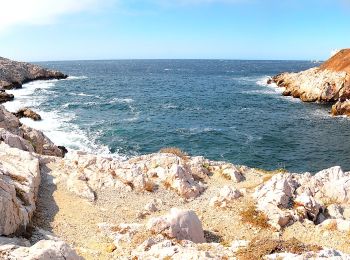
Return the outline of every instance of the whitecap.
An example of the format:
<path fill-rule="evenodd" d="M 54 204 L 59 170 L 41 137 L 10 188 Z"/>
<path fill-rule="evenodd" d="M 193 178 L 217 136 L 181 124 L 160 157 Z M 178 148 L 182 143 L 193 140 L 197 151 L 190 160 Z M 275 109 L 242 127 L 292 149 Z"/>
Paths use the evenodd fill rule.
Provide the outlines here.
<path fill-rule="evenodd" d="M 114 98 L 108 102 L 109 104 L 122 103 L 131 103 L 135 101 L 131 98 Z"/>
<path fill-rule="evenodd" d="M 81 96 L 94 97 L 94 95 L 87 94 L 82 92 L 80 93 L 71 92 L 68 94 L 75 96 Z"/>
<path fill-rule="evenodd" d="M 88 77 L 86 76 L 70 76 L 64 80 L 75 80 L 84 79 L 88 79 Z"/>

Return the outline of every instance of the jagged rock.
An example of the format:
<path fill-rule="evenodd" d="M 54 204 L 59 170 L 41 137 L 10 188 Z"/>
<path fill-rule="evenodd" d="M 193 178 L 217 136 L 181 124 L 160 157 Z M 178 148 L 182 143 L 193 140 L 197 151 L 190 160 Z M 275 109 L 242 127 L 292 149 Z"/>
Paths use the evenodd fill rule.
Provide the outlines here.
<path fill-rule="evenodd" d="M 39 121 L 41 120 L 41 116 L 39 114 L 28 108 L 23 108 L 14 113 L 14 115 L 18 118 L 22 118 L 24 117 L 33 119 L 35 121 Z"/>
<path fill-rule="evenodd" d="M 0 92 L 0 103 L 2 103 L 10 101 L 14 99 L 14 95 L 12 94 L 7 93 L 4 91 L 2 92 Z"/>
<path fill-rule="evenodd" d="M 84 180 L 93 191 L 105 187 L 113 187 L 131 190 L 152 192 L 155 186 L 161 186 L 173 190 L 181 196 L 187 198 L 192 198 L 197 196 L 205 189 L 201 182 L 195 180 L 191 168 L 183 162 L 181 158 L 175 155 L 169 154 L 164 154 L 160 153 L 135 157 L 126 161 L 116 158 L 106 158 L 98 156 L 90 155 L 79 152 L 72 152 L 66 156 L 64 163 L 70 170 L 67 174 L 68 178 L 73 179 L 70 181 L 79 180 Z M 72 169 L 76 169 L 76 174 L 72 174 Z M 63 176 L 58 172 L 57 175 Z"/>
<path fill-rule="evenodd" d="M 179 240 L 189 240 L 196 243 L 205 243 L 204 232 L 200 221 L 194 211 L 188 210 L 183 210 L 172 208 L 169 214 L 165 216 L 161 217 L 155 218 L 150 219 L 147 225 L 147 228 L 154 233 L 158 233 L 165 234 L 171 238 L 175 238 Z"/>
<path fill-rule="evenodd" d="M 344 211 L 343 207 L 339 206 L 341 205 L 334 204 L 330 204 L 326 209 L 326 214 L 328 218 L 337 219 L 344 219 L 343 213 Z"/>
<path fill-rule="evenodd" d="M 326 249 L 318 252 L 309 252 L 301 254 L 296 254 L 285 252 L 287 253 L 281 253 L 271 254 L 264 257 L 264 259 L 269 260 L 296 260 L 317 259 L 329 259 L 344 260 L 348 260 L 350 259 L 350 255 L 341 252 L 337 250 L 331 249 Z"/>
<path fill-rule="evenodd" d="M 17 117 L 11 113 L 6 110 L 3 106 L 0 106 L 0 129 L 2 128 L 8 132 L 12 134 L 12 135 L 6 134 L 6 139 L 8 144 L 20 149 L 23 148 L 28 151 L 32 151 L 31 146 L 36 153 L 45 155 L 63 157 L 63 152 L 47 137 L 40 131 L 34 129 L 21 124 Z M 13 135 L 17 135 L 20 138 L 15 138 Z M 25 138 L 26 142 L 22 140 Z M 1 133 L 4 133 L 3 129 Z"/>
<path fill-rule="evenodd" d="M 24 259 L 29 260 L 46 259 L 69 260 L 82 260 L 83 258 L 78 256 L 75 251 L 71 249 L 69 245 L 62 241 L 46 240 L 41 240 L 30 247 L 24 247 L 20 246 L 15 249 L 7 254 L 7 259 L 12 260 Z"/>
<path fill-rule="evenodd" d="M 113 240 L 114 245 L 118 247 L 121 243 L 125 242 L 126 243 L 130 243 L 132 238 L 145 227 L 141 224 L 135 223 L 126 224 L 128 223 L 122 223 L 118 225 L 113 225 L 106 223 L 99 223 L 98 226 L 101 232 L 102 232 L 111 239 Z"/>
<path fill-rule="evenodd" d="M 211 199 L 209 204 L 211 205 L 209 206 L 221 207 L 223 208 L 228 206 L 229 203 L 242 196 L 241 192 L 239 190 L 228 186 L 224 186 L 220 191 L 219 196 L 216 196 Z"/>
<path fill-rule="evenodd" d="M 296 98 L 300 98 L 302 101 L 309 102 L 321 101 L 330 102 L 334 102 L 347 90 L 343 88 L 347 78 L 347 72 L 339 72 L 328 70 L 329 69 L 322 70 L 318 68 L 313 68 L 308 70 L 297 73 L 284 73 L 277 75 L 272 78 L 272 81 L 277 84 L 277 86 L 285 88 L 283 95 L 288 96 L 292 96 Z"/>
<path fill-rule="evenodd" d="M 270 224 L 278 228 L 282 227 L 290 223 L 307 219 L 312 221 L 316 224 L 323 222 L 327 216 L 324 205 L 330 203 L 338 205 L 341 204 L 346 204 L 350 202 L 350 172 L 344 173 L 339 166 L 320 171 L 313 176 L 310 174 L 293 174 L 289 173 L 276 175 L 256 189 L 254 196 L 257 202 L 257 208 L 268 216 Z"/>
<path fill-rule="evenodd" d="M 343 100 L 345 101 L 338 100 L 332 107 L 331 112 L 333 116 L 337 116 L 342 115 L 350 116 L 350 101 L 348 100 Z"/>
<path fill-rule="evenodd" d="M 326 219 L 328 220 L 324 220 L 320 225 L 322 227 L 324 227 L 331 230 L 335 229 L 341 231 L 345 232 L 349 232 L 350 230 L 350 222 L 349 220 L 339 219 Z"/>
<path fill-rule="evenodd" d="M 36 207 L 35 203 L 40 181 L 39 161 L 30 154 L 14 148 L 10 148 L 7 144 L 1 143 L 0 146 L 0 235 L 6 235 L 23 232 L 29 223 Z"/>
<path fill-rule="evenodd" d="M 285 73 L 279 74 L 268 80 L 268 84 L 274 83 L 279 87 L 285 88 L 283 95 L 299 98 L 303 101 L 310 102 L 318 101 L 335 103 L 332 108 L 332 115 L 350 115 L 350 108 L 348 99 L 350 98 L 350 49 L 345 49 L 340 51 L 325 62 L 318 68 L 312 68 L 308 70 L 297 73 Z"/>
<path fill-rule="evenodd" d="M 11 133 L 2 128 L 0 128 L 0 140 L 12 147 L 15 148 L 25 151 L 34 152 L 34 149 L 31 143 L 23 138 L 17 135 Z"/>
<path fill-rule="evenodd" d="M 0 57 L 0 88 L 6 89 L 21 88 L 22 84 L 35 80 L 61 79 L 67 78 L 67 75 L 57 71 L 49 70 L 43 68 L 37 65 L 22 62 L 18 62 L 14 61 L 4 58 Z"/>

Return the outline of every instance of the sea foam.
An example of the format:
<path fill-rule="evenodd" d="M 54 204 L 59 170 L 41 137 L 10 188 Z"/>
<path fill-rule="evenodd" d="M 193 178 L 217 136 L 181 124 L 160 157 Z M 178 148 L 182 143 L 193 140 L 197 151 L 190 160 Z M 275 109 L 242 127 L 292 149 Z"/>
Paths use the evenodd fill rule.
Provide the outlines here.
<path fill-rule="evenodd" d="M 56 80 L 45 80 L 41 81 L 34 81 L 23 85 L 22 89 L 10 90 L 7 91 L 15 95 L 15 99 L 12 101 L 4 103 L 6 109 L 11 112 L 15 112 L 24 107 L 28 107 L 32 108 L 40 114 L 43 120 L 39 121 L 34 121 L 28 118 L 19 119 L 23 124 L 41 131 L 46 135 L 56 144 L 65 146 L 69 149 L 82 150 L 90 153 L 108 155 L 112 156 L 108 147 L 109 146 L 98 144 L 96 141 L 97 136 L 96 135 L 92 138 L 71 121 L 76 117 L 74 113 L 65 110 L 69 105 L 65 106 L 61 106 L 61 110 L 43 111 L 40 107 L 41 104 L 49 100 L 52 93 L 50 89 L 55 86 Z M 86 77 L 70 77 L 65 80 L 78 80 Z M 82 96 L 80 92 L 76 94 Z"/>

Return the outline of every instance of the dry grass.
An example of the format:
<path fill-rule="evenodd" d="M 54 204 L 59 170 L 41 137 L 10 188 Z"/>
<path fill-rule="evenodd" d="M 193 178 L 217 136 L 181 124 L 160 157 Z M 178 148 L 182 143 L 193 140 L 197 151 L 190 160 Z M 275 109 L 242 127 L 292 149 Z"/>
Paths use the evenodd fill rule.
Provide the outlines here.
<path fill-rule="evenodd" d="M 270 226 L 268 223 L 268 217 L 262 212 L 257 210 L 255 206 L 256 205 L 250 204 L 252 205 L 248 205 L 248 207 L 242 211 L 240 213 L 241 220 L 246 223 L 248 223 L 254 226 L 262 228 L 269 228 Z"/>
<path fill-rule="evenodd" d="M 275 240 L 266 238 L 259 240 L 255 239 L 251 241 L 247 248 L 240 249 L 236 254 L 237 258 L 241 260 L 263 259 L 264 256 L 276 253 L 280 253 L 287 252 L 295 254 L 300 254 L 311 251 L 317 252 L 323 249 L 319 246 L 311 245 L 307 245 L 294 238 L 286 241 L 280 240 Z"/>
<path fill-rule="evenodd" d="M 167 147 L 163 148 L 158 152 L 163 153 L 173 154 L 179 157 L 184 160 L 187 160 L 188 158 L 188 154 L 181 150 L 181 149 L 174 147 Z"/>

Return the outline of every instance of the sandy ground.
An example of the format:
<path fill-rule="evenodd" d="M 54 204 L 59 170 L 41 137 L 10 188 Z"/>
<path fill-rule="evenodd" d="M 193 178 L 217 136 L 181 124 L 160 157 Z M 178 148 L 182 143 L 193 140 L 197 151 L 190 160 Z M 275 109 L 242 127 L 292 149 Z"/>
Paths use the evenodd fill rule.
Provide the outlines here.
<path fill-rule="evenodd" d="M 98 228 L 98 223 L 106 222 L 111 224 L 130 223 L 146 223 L 150 217 L 166 214 L 172 207 L 176 207 L 195 210 L 202 222 L 208 242 L 219 242 L 224 245 L 229 245 L 234 240 L 249 240 L 267 237 L 275 239 L 281 238 L 286 239 L 294 237 L 307 244 L 315 244 L 338 249 L 350 254 L 349 234 L 321 229 L 310 224 L 302 223 L 296 223 L 280 232 L 270 228 L 263 228 L 255 227 L 242 221 L 239 213 L 252 203 L 251 194 L 255 187 L 270 177 L 264 172 L 250 170 L 245 173 L 246 180 L 238 184 L 215 174 L 206 180 L 207 188 L 202 195 L 191 201 L 185 201 L 172 191 L 161 188 L 151 193 L 128 192 L 121 190 L 106 189 L 97 193 L 97 200 L 92 203 L 69 192 L 63 184 L 54 184 L 54 179 L 49 172 L 58 165 L 52 163 L 42 169 L 42 179 L 37 204 L 38 208 L 34 220 L 34 226 L 50 231 L 67 242 L 75 248 L 80 255 L 87 259 L 119 259 L 127 256 L 134 244 L 128 244 L 111 252 L 112 241 L 100 232 Z M 219 191 L 224 185 L 230 185 L 237 188 L 246 190 L 245 195 L 232 203 L 229 208 L 224 209 L 209 207 L 209 199 L 217 195 Z M 138 212 L 153 199 L 160 199 L 164 202 L 159 207 L 160 211 L 141 219 L 137 218 Z M 40 235 L 34 233 L 32 241 L 40 239 Z"/>

